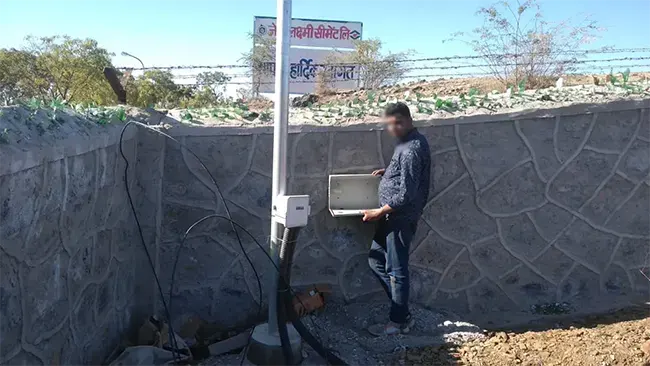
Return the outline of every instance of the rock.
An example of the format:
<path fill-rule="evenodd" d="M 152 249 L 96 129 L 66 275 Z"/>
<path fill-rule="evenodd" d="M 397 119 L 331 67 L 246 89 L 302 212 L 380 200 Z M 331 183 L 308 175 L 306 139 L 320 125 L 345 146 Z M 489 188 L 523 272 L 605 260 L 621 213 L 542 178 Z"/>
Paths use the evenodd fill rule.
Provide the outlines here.
<path fill-rule="evenodd" d="M 641 347 L 641 349 L 645 355 L 650 357 L 650 340 L 647 340 Z"/>
<path fill-rule="evenodd" d="M 509 338 L 508 334 L 507 334 L 504 332 L 497 332 L 495 336 L 498 340 L 503 342 L 507 342 Z"/>
<path fill-rule="evenodd" d="M 291 103 L 291 106 L 296 108 L 303 107 L 308 107 L 318 101 L 318 96 L 313 94 L 304 94 L 304 95 L 294 98 Z"/>
<path fill-rule="evenodd" d="M 538 100 L 543 101 L 551 101 L 553 100 L 551 96 L 547 94 L 545 94 L 541 95 L 538 99 Z"/>
<path fill-rule="evenodd" d="M 194 338 L 199 328 L 204 325 L 204 321 L 199 317 L 195 315 L 189 315 L 184 318 L 182 325 L 180 327 L 179 335 L 184 338 Z"/>
<path fill-rule="evenodd" d="M 243 118 L 248 121 L 252 121 L 258 118 L 259 117 L 259 113 L 250 111 L 243 114 L 242 117 Z"/>

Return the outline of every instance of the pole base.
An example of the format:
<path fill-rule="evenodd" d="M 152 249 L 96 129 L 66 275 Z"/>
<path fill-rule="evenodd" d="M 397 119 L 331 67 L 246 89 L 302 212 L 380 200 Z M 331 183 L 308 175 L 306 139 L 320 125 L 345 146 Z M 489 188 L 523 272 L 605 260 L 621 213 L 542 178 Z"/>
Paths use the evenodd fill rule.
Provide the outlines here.
<path fill-rule="evenodd" d="M 286 365 L 283 354 L 279 334 L 269 334 L 268 322 L 255 327 L 251 336 L 251 340 L 246 354 L 247 363 L 254 365 Z M 302 360 L 302 339 L 292 324 L 287 324 L 287 328 L 295 364 L 299 364 Z"/>

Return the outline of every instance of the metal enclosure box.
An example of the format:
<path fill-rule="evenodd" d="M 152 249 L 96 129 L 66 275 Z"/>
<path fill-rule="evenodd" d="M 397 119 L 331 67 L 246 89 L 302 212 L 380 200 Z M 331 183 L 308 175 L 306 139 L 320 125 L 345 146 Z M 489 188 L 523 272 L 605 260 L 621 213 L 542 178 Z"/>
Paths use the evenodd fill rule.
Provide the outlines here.
<path fill-rule="evenodd" d="M 310 212 L 309 195 L 284 195 L 282 196 L 278 196 L 275 201 L 273 211 L 273 220 L 282 224 L 284 227 L 289 228 L 303 227 L 307 225 L 308 219 Z"/>
<path fill-rule="evenodd" d="M 338 175 L 330 175 L 328 189 L 328 208 L 333 217 L 354 216 L 363 216 L 363 211 L 370 209 L 374 209 L 379 208 L 378 191 L 379 184 L 381 177 L 375 176 L 371 174 L 342 174 Z"/>

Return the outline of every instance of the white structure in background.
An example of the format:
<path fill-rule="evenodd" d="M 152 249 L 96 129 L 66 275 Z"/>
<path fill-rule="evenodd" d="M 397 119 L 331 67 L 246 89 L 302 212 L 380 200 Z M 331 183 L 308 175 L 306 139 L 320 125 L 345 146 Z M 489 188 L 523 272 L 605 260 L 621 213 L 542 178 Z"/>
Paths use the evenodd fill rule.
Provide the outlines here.
<path fill-rule="evenodd" d="M 313 93 L 316 87 L 316 77 L 319 72 L 324 71 L 330 73 L 329 86 L 339 90 L 348 90 L 357 88 L 359 84 L 359 71 L 356 65 L 336 65 L 324 66 L 328 58 L 338 53 L 351 51 L 354 47 L 354 41 L 362 39 L 362 22 L 353 22 L 322 20 L 300 19 L 293 18 L 291 26 L 291 48 L 289 54 L 290 63 L 289 82 L 289 93 L 294 94 Z M 259 37 L 275 38 L 277 33 L 276 17 L 254 17 L 254 33 Z M 261 93 L 273 93 L 275 89 L 274 81 L 275 65 L 274 60 L 269 60 L 267 67 L 261 74 L 253 74 L 253 79 L 259 83 Z"/>

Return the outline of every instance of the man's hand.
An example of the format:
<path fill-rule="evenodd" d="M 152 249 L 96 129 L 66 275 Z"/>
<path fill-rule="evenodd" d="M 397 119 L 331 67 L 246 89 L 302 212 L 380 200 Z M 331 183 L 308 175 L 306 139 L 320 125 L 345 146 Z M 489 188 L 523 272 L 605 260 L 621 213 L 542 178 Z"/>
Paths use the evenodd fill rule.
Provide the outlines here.
<path fill-rule="evenodd" d="M 380 219 L 385 215 L 383 211 L 383 209 L 373 209 L 371 210 L 367 210 L 363 212 L 364 216 L 363 217 L 363 221 L 365 222 L 369 222 L 376 221 Z"/>
<path fill-rule="evenodd" d="M 385 169 L 379 169 L 372 172 L 373 177 L 374 176 L 383 176 L 385 172 Z"/>
<path fill-rule="evenodd" d="M 363 221 L 366 222 L 376 221 L 380 219 L 384 216 L 393 212 L 394 210 L 388 205 L 384 205 L 384 206 L 378 209 L 367 210 L 363 212 L 364 216 L 363 217 Z"/>

